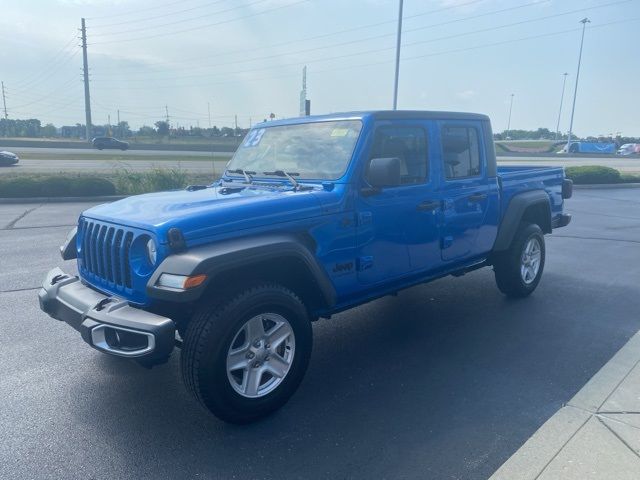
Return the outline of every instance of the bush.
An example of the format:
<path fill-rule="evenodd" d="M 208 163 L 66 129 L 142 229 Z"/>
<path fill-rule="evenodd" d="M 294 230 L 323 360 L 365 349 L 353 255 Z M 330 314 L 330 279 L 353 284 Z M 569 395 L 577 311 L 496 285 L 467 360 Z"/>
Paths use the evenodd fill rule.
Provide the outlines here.
<path fill-rule="evenodd" d="M 115 180 L 117 186 L 118 192 L 125 194 L 137 194 L 151 192 L 180 189 L 186 187 L 189 183 L 189 176 L 186 171 L 177 168 L 167 169 L 156 168 L 147 172 L 136 172 L 126 169 L 121 169 L 116 171 Z"/>
<path fill-rule="evenodd" d="M 578 166 L 574 167 L 566 167 L 565 170 L 566 176 L 572 180 L 576 184 L 610 184 L 621 183 L 622 179 L 619 171 L 613 168 L 602 166 Z"/>
<path fill-rule="evenodd" d="M 81 177 L 74 179 L 70 186 L 70 196 L 104 196 L 115 195 L 116 191 L 115 185 L 110 181 L 106 179 L 97 177 Z"/>
<path fill-rule="evenodd" d="M 96 177 L 82 176 L 71 177 L 58 175 L 40 178 L 27 176 L 23 177 L 13 177 L 0 179 L 0 197 L 9 198 L 50 197 L 60 197 L 103 196 L 115 194 L 115 187 L 113 183 L 105 179 Z"/>

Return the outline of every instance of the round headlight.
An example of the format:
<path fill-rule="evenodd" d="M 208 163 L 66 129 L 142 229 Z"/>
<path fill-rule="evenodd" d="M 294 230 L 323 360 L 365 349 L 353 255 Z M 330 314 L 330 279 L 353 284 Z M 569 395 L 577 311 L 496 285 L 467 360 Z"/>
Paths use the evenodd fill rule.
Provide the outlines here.
<path fill-rule="evenodd" d="M 146 244 L 147 256 L 148 259 L 151 265 L 155 265 L 157 260 L 157 250 L 156 245 L 153 239 L 149 239 Z"/>

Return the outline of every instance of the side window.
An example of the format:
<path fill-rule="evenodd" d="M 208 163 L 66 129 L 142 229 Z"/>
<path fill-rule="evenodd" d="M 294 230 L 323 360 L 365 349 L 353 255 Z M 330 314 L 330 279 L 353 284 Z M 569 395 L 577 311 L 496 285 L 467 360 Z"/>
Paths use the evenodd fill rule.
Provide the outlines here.
<path fill-rule="evenodd" d="M 373 145 L 369 159 L 396 157 L 400 159 L 401 179 L 402 184 L 417 184 L 426 182 L 428 169 L 427 142 L 426 132 L 423 128 L 417 127 L 391 126 L 385 126 L 376 128 Z"/>
<path fill-rule="evenodd" d="M 441 138 L 443 153 L 443 158 L 445 175 L 448 180 L 452 179 L 472 177 L 480 175 L 481 171 L 480 150 L 478 133 L 477 129 L 470 127 L 443 127 L 441 133 Z"/>

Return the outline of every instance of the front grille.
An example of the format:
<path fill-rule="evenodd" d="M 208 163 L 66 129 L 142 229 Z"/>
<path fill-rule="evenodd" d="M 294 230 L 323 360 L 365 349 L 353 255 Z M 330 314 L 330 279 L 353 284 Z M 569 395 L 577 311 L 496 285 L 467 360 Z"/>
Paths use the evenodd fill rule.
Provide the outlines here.
<path fill-rule="evenodd" d="M 84 272 L 92 275 L 103 281 L 118 287 L 132 289 L 132 277 L 129 259 L 130 249 L 134 237 L 134 233 L 123 228 L 85 219 L 80 225 L 79 232 L 81 240 L 81 249 L 80 256 Z"/>

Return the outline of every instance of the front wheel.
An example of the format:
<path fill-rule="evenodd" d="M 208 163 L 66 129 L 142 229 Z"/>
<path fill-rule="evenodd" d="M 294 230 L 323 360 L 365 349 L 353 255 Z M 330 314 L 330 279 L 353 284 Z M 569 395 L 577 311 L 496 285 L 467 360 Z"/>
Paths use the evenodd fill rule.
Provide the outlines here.
<path fill-rule="evenodd" d="M 191 321 L 186 331 L 181 359 L 182 374 L 187 387 L 204 406 L 222 420 L 233 423 L 247 423 L 268 415 L 285 404 L 298 387 L 307 368 L 312 346 L 312 328 L 306 309 L 300 299 L 291 291 L 277 284 L 263 284 L 238 293 L 228 301 L 202 308 Z"/>
<path fill-rule="evenodd" d="M 545 247 L 544 234 L 538 225 L 522 223 L 509 249 L 499 254 L 494 263 L 494 272 L 497 285 L 501 292 L 510 297 L 524 297 L 530 295 L 536 288 L 541 278 L 545 261 Z"/>

